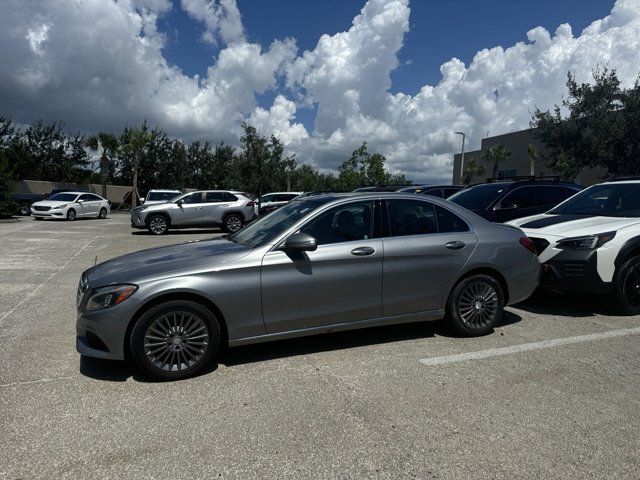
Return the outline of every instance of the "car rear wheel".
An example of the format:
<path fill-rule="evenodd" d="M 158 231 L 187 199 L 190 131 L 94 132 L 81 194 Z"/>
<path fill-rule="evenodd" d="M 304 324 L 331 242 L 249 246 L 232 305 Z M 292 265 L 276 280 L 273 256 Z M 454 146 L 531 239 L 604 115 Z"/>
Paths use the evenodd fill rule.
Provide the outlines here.
<path fill-rule="evenodd" d="M 145 375 L 158 380 L 177 380 L 194 376 L 210 365 L 220 349 L 220 329 L 218 321 L 212 312 L 199 303 L 179 300 L 160 304 L 145 312 L 135 324 L 131 333 L 130 342 L 131 357 L 136 365 Z"/>
<path fill-rule="evenodd" d="M 73 209 L 69 209 L 67 213 L 66 217 L 68 221 L 74 221 L 76 218 L 76 211 Z"/>
<path fill-rule="evenodd" d="M 107 211 L 104 207 L 100 209 L 99 216 L 98 218 L 102 219 L 106 219 L 107 215 Z"/>
<path fill-rule="evenodd" d="M 624 315 L 640 315 L 640 257 L 632 257 L 624 262 L 615 272 L 613 281 L 614 293 L 620 313 Z"/>
<path fill-rule="evenodd" d="M 162 215 L 153 215 L 148 221 L 148 230 L 153 234 L 157 235 L 161 235 L 165 234 L 168 230 L 169 225 L 167 219 Z"/>
<path fill-rule="evenodd" d="M 467 336 L 479 336 L 491 332 L 502 316 L 504 305 L 504 296 L 501 286 L 493 277 L 483 274 L 477 274 L 465 278 L 456 285 L 450 295 L 447 304 L 447 316 L 453 327 L 457 332 Z"/>
<path fill-rule="evenodd" d="M 241 217 L 237 214 L 229 214 L 224 218 L 223 225 L 224 230 L 229 233 L 235 233 L 241 229 L 243 225 L 243 221 Z"/>

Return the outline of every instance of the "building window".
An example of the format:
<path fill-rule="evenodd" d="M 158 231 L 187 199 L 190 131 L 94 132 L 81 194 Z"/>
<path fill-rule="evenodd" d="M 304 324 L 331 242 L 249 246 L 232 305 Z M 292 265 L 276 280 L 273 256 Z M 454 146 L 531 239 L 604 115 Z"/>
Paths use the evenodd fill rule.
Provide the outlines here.
<path fill-rule="evenodd" d="M 517 167 L 512 169 L 503 169 L 498 171 L 498 179 L 506 179 L 517 176 L 518 175 L 518 171 Z"/>

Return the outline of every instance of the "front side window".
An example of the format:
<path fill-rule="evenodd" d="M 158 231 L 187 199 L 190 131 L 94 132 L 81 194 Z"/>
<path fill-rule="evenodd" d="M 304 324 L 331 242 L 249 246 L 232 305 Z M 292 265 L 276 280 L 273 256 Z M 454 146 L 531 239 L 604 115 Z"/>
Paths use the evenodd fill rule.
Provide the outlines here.
<path fill-rule="evenodd" d="M 553 214 L 562 214 L 592 216 L 629 217 L 635 218 L 640 217 L 640 184 L 636 183 L 622 183 L 620 184 L 606 184 L 593 186 L 577 194 L 549 212 Z"/>
<path fill-rule="evenodd" d="M 333 208 L 317 217 L 301 228 L 301 232 L 308 234 L 314 237 L 318 245 L 322 245 L 361 240 L 369 239 L 373 237 L 373 203 L 368 201 L 343 205 Z"/>
<path fill-rule="evenodd" d="M 389 222 L 390 236 L 400 236 L 417 235 L 437 233 L 437 223 L 434 208 L 432 204 L 424 201 L 406 200 L 391 200 L 387 202 Z"/>
<path fill-rule="evenodd" d="M 182 198 L 182 203 L 185 204 L 194 204 L 201 203 L 202 198 L 202 194 L 201 192 L 198 192 L 194 193 L 188 194 L 183 197 Z"/>
<path fill-rule="evenodd" d="M 180 194 L 173 192 L 149 192 L 147 196 L 147 200 L 150 201 L 166 201 L 170 200 Z"/>

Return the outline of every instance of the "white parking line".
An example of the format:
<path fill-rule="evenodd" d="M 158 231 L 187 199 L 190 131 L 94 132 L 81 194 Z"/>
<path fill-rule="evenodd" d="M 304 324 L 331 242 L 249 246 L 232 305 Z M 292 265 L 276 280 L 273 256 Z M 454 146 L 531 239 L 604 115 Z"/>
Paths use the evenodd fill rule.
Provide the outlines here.
<path fill-rule="evenodd" d="M 594 341 L 618 337 L 640 334 L 640 327 L 634 328 L 607 331 L 598 333 L 527 343 L 523 344 L 464 353 L 420 359 L 418 361 L 424 365 L 431 366 L 462 362 L 512 354 L 567 345 Z"/>

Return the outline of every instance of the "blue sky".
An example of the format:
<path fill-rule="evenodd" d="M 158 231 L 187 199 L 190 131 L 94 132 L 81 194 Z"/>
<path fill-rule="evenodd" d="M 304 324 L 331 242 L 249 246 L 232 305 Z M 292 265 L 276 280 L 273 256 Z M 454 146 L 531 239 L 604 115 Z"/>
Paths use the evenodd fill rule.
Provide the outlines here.
<path fill-rule="evenodd" d="M 605 17 L 611 10 L 615 0 L 413 0 L 411 4 L 410 29 L 399 55 L 400 66 L 392 74 L 392 93 L 400 92 L 415 95 L 424 84 L 435 85 L 441 79 L 440 66 L 453 57 L 457 57 L 468 65 L 479 50 L 496 46 L 507 47 L 526 39 L 526 31 L 541 25 L 552 33 L 562 22 L 572 25 L 573 34 L 577 35 L 594 20 Z M 296 40 L 300 52 L 314 49 L 321 35 L 348 30 L 354 17 L 359 13 L 365 1 L 348 0 L 237 0 L 248 39 L 266 47 L 274 40 L 292 36 Z M 223 46 L 206 44 L 201 41 L 202 26 L 181 9 L 178 0 L 174 0 L 174 7 L 170 13 L 159 20 L 159 28 L 168 38 L 163 51 L 166 59 L 172 64 L 180 67 L 186 75 L 204 75 Z M 299 109 L 295 118 L 309 130 L 313 130 L 314 110 Z M 267 109 L 276 93 L 269 92 L 258 96 L 258 104 Z"/>

